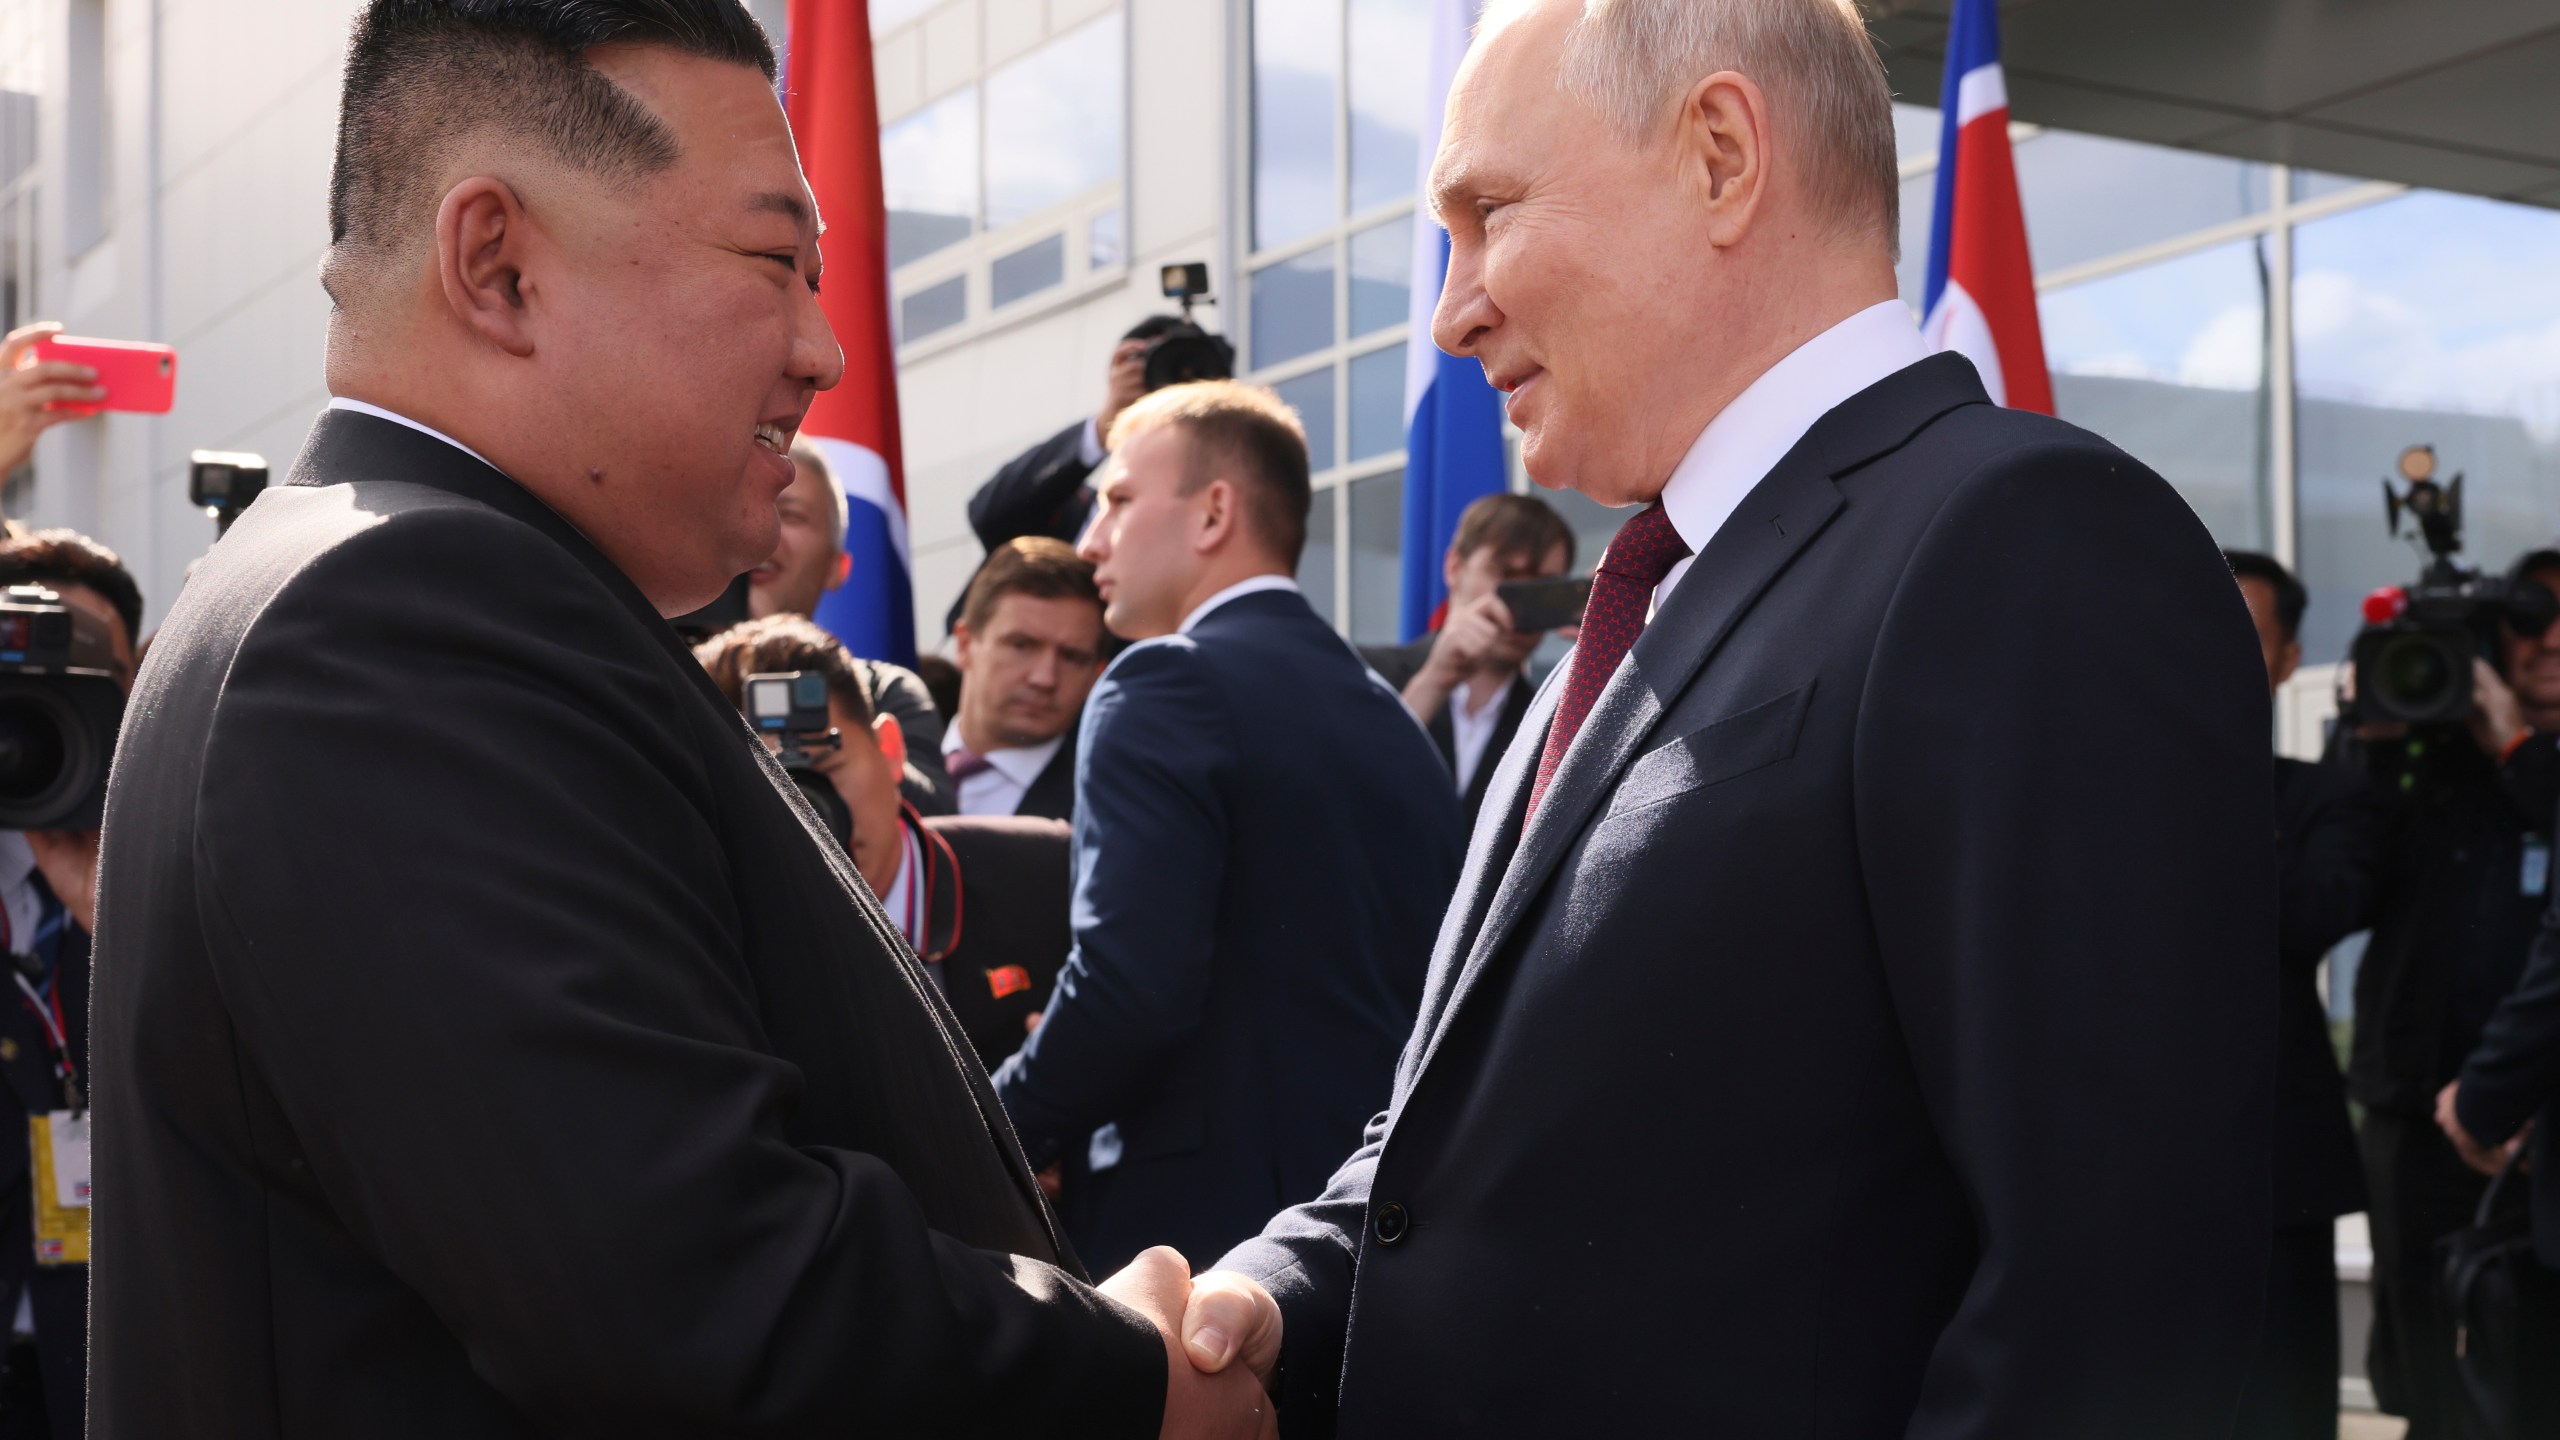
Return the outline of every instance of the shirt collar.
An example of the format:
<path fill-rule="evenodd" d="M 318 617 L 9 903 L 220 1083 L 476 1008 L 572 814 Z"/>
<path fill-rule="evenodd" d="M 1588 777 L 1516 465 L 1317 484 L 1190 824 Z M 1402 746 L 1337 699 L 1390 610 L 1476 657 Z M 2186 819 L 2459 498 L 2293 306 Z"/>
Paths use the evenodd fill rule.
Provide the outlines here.
<path fill-rule="evenodd" d="M 1066 736 L 1062 734 L 1036 746 L 998 748 L 979 755 L 992 767 L 1017 783 L 1027 785 L 1041 773 L 1058 753 Z M 946 729 L 941 744 L 941 750 L 946 757 L 966 749 L 956 723 Z"/>
<path fill-rule="evenodd" d="M 21 831 L 0 831 L 0 891 L 10 890 L 24 883 L 35 868 L 35 859 L 30 845 Z"/>
<path fill-rule="evenodd" d="M 328 408 L 355 412 L 407 427 L 448 444 L 495 470 L 501 469 L 478 452 L 447 434 L 403 415 L 369 403 L 345 397 L 333 397 Z"/>
<path fill-rule="evenodd" d="M 1930 354 L 1907 307 L 1898 299 L 1877 303 L 1842 320 L 1806 342 L 1765 371 L 1709 422 L 1672 474 L 1661 495 L 1667 517 L 1693 555 L 1701 552 L 1745 497 L 1824 415 L 1856 394 Z"/>
<path fill-rule="evenodd" d="M 916 839 L 902 819 L 899 828 L 902 845 L 902 854 L 899 867 L 888 891 L 879 898 L 891 921 L 921 954 L 924 938 L 909 931 L 909 923 L 918 846 Z"/>
<path fill-rule="evenodd" d="M 1221 590 L 1200 604 L 1181 622 L 1177 633 L 1188 634 L 1214 611 L 1234 600 L 1250 594 L 1282 590 L 1297 593 L 1299 588 L 1290 576 L 1277 574 L 1265 574 L 1247 578 Z"/>

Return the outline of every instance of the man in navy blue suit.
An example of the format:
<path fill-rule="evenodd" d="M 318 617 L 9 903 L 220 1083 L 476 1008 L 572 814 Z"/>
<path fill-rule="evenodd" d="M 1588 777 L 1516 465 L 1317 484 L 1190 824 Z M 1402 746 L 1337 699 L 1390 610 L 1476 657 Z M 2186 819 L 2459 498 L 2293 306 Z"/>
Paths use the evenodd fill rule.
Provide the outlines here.
<path fill-rule="evenodd" d="M 1413 1025 L 1436 928 L 1456 878 L 1464 838 L 1457 804 L 1426 736 L 1397 699 L 1308 605 L 1291 579 L 1304 541 L 1310 497 L 1304 436 L 1294 415 L 1266 390 L 1217 381 L 1160 390 L 1124 411 L 1110 435 L 1113 457 L 1079 553 L 1094 563 L 1110 629 L 1133 642 L 1093 690 L 1080 735 L 1074 827 L 1074 947 L 1038 1033 L 997 1072 L 996 1088 L 1036 1166 L 1077 1154 L 1060 1206 L 1079 1254 L 1107 1272 L 1153 1244 L 1207 1258 L 1255 1233 L 1272 1210 L 1319 1187 L 1385 1101 L 1399 1050 Z"/>

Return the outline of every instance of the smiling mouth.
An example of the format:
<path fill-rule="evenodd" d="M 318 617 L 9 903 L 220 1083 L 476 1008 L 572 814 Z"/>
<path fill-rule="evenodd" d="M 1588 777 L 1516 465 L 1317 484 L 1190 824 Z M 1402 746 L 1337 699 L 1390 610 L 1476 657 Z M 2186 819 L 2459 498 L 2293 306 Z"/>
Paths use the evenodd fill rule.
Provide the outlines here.
<path fill-rule="evenodd" d="M 790 429 L 777 422 L 760 422 L 755 427 L 754 436 L 755 442 L 773 453 L 787 455 L 790 447 L 792 435 Z"/>

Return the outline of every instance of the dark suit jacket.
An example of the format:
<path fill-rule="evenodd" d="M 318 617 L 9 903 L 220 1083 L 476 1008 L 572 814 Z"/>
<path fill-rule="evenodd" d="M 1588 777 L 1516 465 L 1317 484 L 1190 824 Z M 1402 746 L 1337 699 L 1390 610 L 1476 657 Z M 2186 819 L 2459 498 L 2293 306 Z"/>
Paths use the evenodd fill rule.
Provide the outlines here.
<path fill-rule="evenodd" d="M 1094 468 L 1081 458 L 1085 421 L 1080 419 L 1050 438 L 1022 452 L 999 469 L 970 499 L 965 509 L 974 532 L 984 549 L 990 552 L 1013 539 L 1032 535 L 1049 536 L 1072 544 L 1077 540 L 1092 511 L 1093 495 L 1087 484 Z M 969 588 L 965 585 L 946 616 L 946 632 L 956 627 Z"/>
<path fill-rule="evenodd" d="M 1500 757 L 1508 748 L 1530 706 L 1535 688 L 1524 675 L 1505 697 L 1486 748 L 1461 802 L 1462 818 L 1470 832 L 1477 821 Z M 1427 634 L 1404 646 L 1361 647 L 1363 657 L 1399 694 L 1426 662 L 1436 634 Z M 1427 723 L 1426 730 L 1438 750 L 1448 776 L 1454 777 L 1457 765 L 1457 746 L 1453 722 L 1445 705 Z"/>
<path fill-rule="evenodd" d="M 1222 1263 L 1266 1279 L 1287 1313 L 1281 1416 L 1291 1433 L 1515 1436 L 1658 1435 L 2124 1440 L 2225 1433 L 2255 1338 L 2271 1238 L 2268 1161 L 2277 933 L 2265 676 L 2245 609 L 2212 540 L 2171 488 L 2124 454 L 2066 423 L 1991 406 L 1967 361 L 1940 354 L 1889 377 L 1825 415 L 1733 512 L 1600 696 L 1523 838 L 1528 783 L 1561 687 L 1551 676 L 1494 780 L 1388 1108 L 1321 1198 L 1285 1213 Z"/>
<path fill-rule="evenodd" d="M 1027 1034 L 1026 1019 L 1045 1006 L 1069 947 L 1069 827 L 1062 822 L 1035 818 L 950 816 L 925 818 L 920 854 L 927 867 L 927 958 L 942 974 L 945 995 L 982 1064 L 993 1068 L 1020 1047 Z"/>
<path fill-rule="evenodd" d="M 2495 1012 L 2460 1074 L 2455 1107 L 2465 1129 L 2479 1142 L 2493 1146 L 2508 1140 L 2530 1119 L 2536 1120 L 2530 1142 L 2532 1222 L 2536 1253 L 2546 1266 L 2560 1269 L 2560 908 L 2548 913 L 2519 983 Z"/>
<path fill-rule="evenodd" d="M 267 491 L 199 567 L 159 634 L 130 705 L 107 800 L 97 987 L 93 1437 L 646 1435 L 1144 1431 L 1161 1414 L 1164 1349 L 1142 1320 L 1081 1287 L 959 1025 L 838 848 L 644 596 L 564 521 L 503 476 L 430 437 L 375 417 L 324 414 L 286 485 Z"/>
<path fill-rule="evenodd" d="M 28 1132 L 22 1119 L 12 1142 L 0 1143 L 0 1313 L 14 1315 L 22 1291 L 30 1304 L 48 1418 L 57 1440 L 78 1440 L 82 1433 L 82 1397 L 86 1380 L 88 1273 L 87 1266 L 38 1266 L 33 1247 L 32 1173 Z M 10 984 L 0 995 L 0 1071 L 21 1115 L 47 1114 L 68 1103 L 54 1068 L 45 1029 Z M 64 930 L 55 973 L 74 1070 L 86 1082 L 89 1060 L 90 939 L 73 923 Z"/>
<path fill-rule="evenodd" d="M 1078 751 L 1078 728 L 1067 731 L 1057 752 L 1026 789 L 1014 813 L 1020 816 L 1037 817 L 1071 822 L 1074 818 L 1076 763 Z"/>
<path fill-rule="evenodd" d="M 2273 1186 L 2277 1224 L 2321 1223 L 2365 1207 L 2362 1167 L 2349 1117 L 2344 1082 L 2318 987 L 2319 963 L 2338 942 L 2371 923 L 2381 842 L 2381 814 L 2364 776 L 2351 769 L 2278 757 L 2276 764 L 2275 803 L 2280 902 L 2276 1128 Z"/>
<path fill-rule="evenodd" d="M 1463 848 L 1456 800 L 1419 727 L 1341 639 L 1293 592 L 1259 592 L 1228 601 L 1189 632 L 1133 645 L 1101 677 L 1084 713 L 1075 832 L 1074 948 L 1040 1031 L 999 1070 L 997 1086 L 1036 1163 L 1075 1147 L 1094 1155 L 1097 1173 L 1061 1198 L 1077 1249 L 1101 1269 L 1159 1242 L 1204 1259 L 1249 1236 L 1291 1195 L 1313 1193 L 1385 1099 L 1397 1049 L 1411 1028 L 1431 941 Z"/>

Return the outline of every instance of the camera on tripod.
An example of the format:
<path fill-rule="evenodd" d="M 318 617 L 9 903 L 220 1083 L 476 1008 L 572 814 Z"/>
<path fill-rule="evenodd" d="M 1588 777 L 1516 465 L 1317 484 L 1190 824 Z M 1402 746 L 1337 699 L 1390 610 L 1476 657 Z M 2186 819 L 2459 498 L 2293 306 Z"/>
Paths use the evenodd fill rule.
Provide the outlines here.
<path fill-rule="evenodd" d="M 742 683 L 747 719 L 757 734 L 775 739 L 779 763 L 828 830 L 850 855 L 853 823 L 850 810 L 832 782 L 814 763 L 813 752 L 841 748 L 841 735 L 831 721 L 827 678 L 817 670 L 749 674 Z"/>
<path fill-rule="evenodd" d="M 101 824 L 108 771 L 124 706 L 110 622 L 63 603 L 56 592 L 34 584 L 0 589 L 0 829 L 97 829 Z"/>
<path fill-rule="evenodd" d="M 1215 303 L 1210 291 L 1207 265 L 1201 261 L 1163 265 L 1160 274 L 1162 295 L 1179 303 L 1182 319 L 1149 342 L 1144 353 L 1144 386 L 1148 393 L 1176 384 L 1233 378 L 1235 347 L 1224 337 L 1203 329 L 1192 316 L 1195 303 Z"/>
<path fill-rule="evenodd" d="M 2416 444 L 2403 451 L 2397 464 L 2405 491 L 2383 481 L 2388 532 L 2399 536 L 2403 517 L 2411 518 L 2429 558 L 2416 584 L 2376 589 L 2363 602 L 2364 627 L 2351 650 L 2355 689 L 2350 718 L 2360 723 L 2445 724 L 2465 721 L 2472 709 L 2474 659 L 2498 660 L 2500 631 L 2522 636 L 2538 635 L 2560 617 L 2560 597 L 2538 582 L 2523 578 L 2512 582 L 2460 565 L 2463 481 L 2458 474 L 2439 484 L 2433 446 Z"/>

